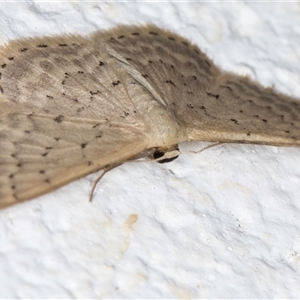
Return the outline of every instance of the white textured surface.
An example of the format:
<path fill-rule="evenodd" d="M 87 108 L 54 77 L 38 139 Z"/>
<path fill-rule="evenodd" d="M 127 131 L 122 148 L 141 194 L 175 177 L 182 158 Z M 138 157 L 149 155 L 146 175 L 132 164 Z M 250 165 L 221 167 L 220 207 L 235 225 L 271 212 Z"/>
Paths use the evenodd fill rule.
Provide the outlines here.
<path fill-rule="evenodd" d="M 0 212 L 0 298 L 138 298 L 254 298 L 300 298 L 300 149 L 241 145 L 222 145 L 199 154 L 189 153 L 169 164 L 161 165 L 153 162 L 143 163 L 128 163 L 106 174 L 98 186 L 92 204 L 87 201 L 94 176 L 89 176 L 42 197 Z M 85 33 L 114 26 L 121 23 L 132 24 L 151 22 L 186 36 L 196 43 L 223 69 L 248 75 L 266 85 L 273 85 L 281 91 L 300 98 L 300 3 L 169 3 L 43 3 L 31 2 L 21 3 L 0 3 L 0 38 L 2 42 L 18 37 L 72 32 Z M 204 147 L 204 143 L 195 143 L 182 147 L 189 150 Z"/>

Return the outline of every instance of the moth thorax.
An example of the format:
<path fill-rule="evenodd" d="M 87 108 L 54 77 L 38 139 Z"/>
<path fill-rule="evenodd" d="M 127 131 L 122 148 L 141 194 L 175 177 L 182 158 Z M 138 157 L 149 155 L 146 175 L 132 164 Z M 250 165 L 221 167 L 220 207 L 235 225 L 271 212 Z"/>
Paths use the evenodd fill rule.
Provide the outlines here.
<path fill-rule="evenodd" d="M 152 147 L 165 148 L 169 148 L 173 147 L 173 145 L 186 139 L 186 133 L 185 128 L 181 127 L 173 116 L 164 107 L 158 106 L 154 106 L 149 112 L 149 117 L 151 120 L 153 133 L 155 133 Z"/>

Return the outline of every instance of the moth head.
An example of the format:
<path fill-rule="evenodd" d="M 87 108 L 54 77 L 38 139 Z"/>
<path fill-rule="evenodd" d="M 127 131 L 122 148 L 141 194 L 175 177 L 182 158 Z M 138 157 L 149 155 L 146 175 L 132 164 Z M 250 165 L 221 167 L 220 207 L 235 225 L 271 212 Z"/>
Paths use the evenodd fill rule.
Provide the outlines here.
<path fill-rule="evenodd" d="M 176 146 L 169 148 L 156 148 L 153 153 L 153 159 L 157 161 L 159 163 L 165 163 L 170 162 L 174 160 L 179 156 L 180 152 L 177 145 Z"/>

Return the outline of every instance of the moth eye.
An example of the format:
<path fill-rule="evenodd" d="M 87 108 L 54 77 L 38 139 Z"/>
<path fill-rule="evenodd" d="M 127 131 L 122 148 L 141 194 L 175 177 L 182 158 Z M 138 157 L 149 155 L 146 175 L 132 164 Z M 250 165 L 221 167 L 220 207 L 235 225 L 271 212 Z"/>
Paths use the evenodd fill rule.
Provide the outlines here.
<path fill-rule="evenodd" d="M 156 150 L 153 154 L 153 158 L 156 159 L 163 157 L 165 154 L 165 152 L 158 150 Z"/>

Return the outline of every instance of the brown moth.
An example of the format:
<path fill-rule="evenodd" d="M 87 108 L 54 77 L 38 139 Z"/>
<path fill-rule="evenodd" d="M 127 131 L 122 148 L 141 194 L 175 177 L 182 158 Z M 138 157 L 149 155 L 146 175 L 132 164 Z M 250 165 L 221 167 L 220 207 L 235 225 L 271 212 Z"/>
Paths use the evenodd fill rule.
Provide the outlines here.
<path fill-rule="evenodd" d="M 22 39 L 13 41 L 0 48 L 0 208 L 21 202 L 54 190 L 74 180 L 101 169 L 108 170 L 129 160 L 151 156 L 162 161 L 169 161 L 178 156 L 177 143 L 194 140 L 233 143 L 247 143 L 300 147 L 300 102 L 243 77 L 221 72 L 199 48 L 177 34 L 149 25 L 145 26 L 121 26 L 108 31 L 99 31 L 87 37 L 72 35 Z"/>

